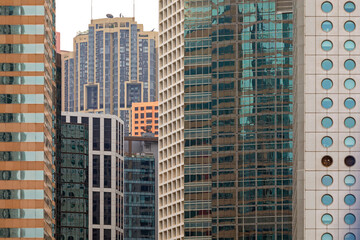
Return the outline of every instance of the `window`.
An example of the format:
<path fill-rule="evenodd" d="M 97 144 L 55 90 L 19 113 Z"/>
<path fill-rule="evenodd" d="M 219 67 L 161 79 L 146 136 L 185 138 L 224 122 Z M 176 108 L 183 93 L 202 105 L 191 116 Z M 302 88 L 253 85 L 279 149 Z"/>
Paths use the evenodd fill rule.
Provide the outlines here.
<path fill-rule="evenodd" d="M 100 240 L 100 229 L 93 229 L 93 240 Z"/>
<path fill-rule="evenodd" d="M 349 59 L 345 61 L 344 66 L 346 70 L 350 71 L 354 69 L 356 65 L 355 61 L 351 59 Z"/>
<path fill-rule="evenodd" d="M 327 1 L 323 3 L 321 7 L 322 11 L 326 13 L 328 13 L 332 11 L 333 7 L 333 5 L 329 2 Z"/>
<path fill-rule="evenodd" d="M 142 112 L 144 109 L 144 107 L 141 107 Z"/>
<path fill-rule="evenodd" d="M 93 187 L 100 187 L 100 156 L 98 155 L 93 155 Z"/>
<path fill-rule="evenodd" d="M 84 124 L 88 125 L 89 123 L 89 118 L 87 117 L 82 117 L 82 121 L 81 119 L 82 123 L 83 124 Z"/>
<path fill-rule="evenodd" d="M 350 167 L 354 166 L 356 162 L 355 157 L 351 156 L 346 156 L 348 157 L 345 157 L 344 161 L 346 166 Z"/>
<path fill-rule="evenodd" d="M 100 192 L 93 192 L 93 224 L 100 224 Z"/>
<path fill-rule="evenodd" d="M 350 137 L 346 137 L 344 141 L 345 146 L 349 148 L 354 147 L 356 143 L 356 141 L 354 137 L 348 136 Z"/>
<path fill-rule="evenodd" d="M 321 240 L 333 240 L 333 236 L 329 233 L 326 233 L 322 235 Z"/>
<path fill-rule="evenodd" d="M 349 117 L 345 119 L 344 123 L 347 128 L 353 128 L 356 124 L 356 122 L 354 118 L 350 117 Z"/>
<path fill-rule="evenodd" d="M 347 21 L 346 23 L 345 21 L 344 27 L 347 32 L 351 32 L 355 30 L 356 26 L 354 22 L 352 21 Z"/>
<path fill-rule="evenodd" d="M 147 105 L 146 110 L 152 110 L 152 106 L 148 106 Z"/>
<path fill-rule="evenodd" d="M 324 177 L 323 175 L 321 182 L 322 180 L 322 184 L 325 186 L 329 186 L 332 185 L 333 181 L 333 178 L 329 175 L 325 175 Z"/>
<path fill-rule="evenodd" d="M 146 113 L 146 118 L 152 118 L 152 113 Z"/>
<path fill-rule="evenodd" d="M 324 214 L 321 219 L 324 224 L 327 225 L 331 224 L 333 221 L 333 217 L 329 214 Z"/>
<path fill-rule="evenodd" d="M 158 112 L 155 112 L 155 118 L 158 118 Z"/>
<path fill-rule="evenodd" d="M 322 42 L 321 46 L 324 51 L 330 51 L 333 47 L 333 43 L 331 41 L 327 40 L 326 40 Z"/>
<path fill-rule="evenodd" d="M 112 163 L 111 156 L 107 155 L 105 155 L 104 158 L 104 188 L 110 188 L 112 187 L 111 176 Z"/>
<path fill-rule="evenodd" d="M 135 119 L 138 119 L 138 113 L 135 113 Z"/>
<path fill-rule="evenodd" d="M 138 111 L 138 107 L 135 107 L 135 111 Z"/>
<path fill-rule="evenodd" d="M 100 148 L 100 118 L 94 118 L 93 121 L 93 150 L 98 150 L 99 152 Z"/>
<path fill-rule="evenodd" d="M 331 118 L 327 117 L 326 117 L 322 119 L 322 123 L 321 121 L 323 127 L 326 128 L 330 128 L 333 124 L 333 120 Z"/>
<path fill-rule="evenodd" d="M 344 240 L 356 240 L 356 238 L 354 234 L 350 232 L 348 233 L 344 236 Z"/>
<path fill-rule="evenodd" d="M 356 222 L 356 218 L 354 214 L 348 213 L 350 214 L 346 214 L 344 218 L 345 223 L 349 225 L 351 225 L 355 223 Z"/>
<path fill-rule="evenodd" d="M 77 123 L 77 117 L 71 116 L 70 117 L 70 123 Z"/>
<path fill-rule="evenodd" d="M 333 26 L 333 24 L 329 21 L 324 21 L 321 26 L 323 31 L 328 32 L 330 32 L 332 30 Z"/>
<path fill-rule="evenodd" d="M 350 206 L 354 204 L 355 204 L 356 200 L 355 196 L 351 194 L 349 194 L 345 196 L 344 201 L 348 206 Z"/>
<path fill-rule="evenodd" d="M 322 138 L 321 142 L 323 146 L 323 147 L 328 148 L 332 146 L 333 145 L 333 141 L 332 138 L 331 138 L 327 136 L 323 138 Z"/>
<path fill-rule="evenodd" d="M 322 61 L 321 65 L 324 70 L 328 71 L 332 69 L 333 68 L 333 64 L 331 60 L 327 59 L 326 59 Z"/>
<path fill-rule="evenodd" d="M 112 135 L 112 120 L 110 119 L 104 119 L 104 151 L 111 151 Z"/>
<path fill-rule="evenodd" d="M 141 118 L 144 118 L 144 113 L 141 113 Z"/>
<path fill-rule="evenodd" d="M 321 84 L 324 89 L 327 90 L 331 89 L 333 85 L 333 84 L 332 80 L 328 79 L 324 79 Z"/>
<path fill-rule="evenodd" d="M 349 90 L 352 90 L 356 85 L 355 81 L 353 79 L 349 78 L 350 79 L 346 79 L 344 83 L 345 88 Z"/>
<path fill-rule="evenodd" d="M 324 156 L 321 161 L 322 161 L 323 166 L 328 167 L 332 165 L 333 161 L 332 157 L 328 156 Z"/>
<path fill-rule="evenodd" d="M 104 240 L 111 240 L 112 239 L 111 236 L 111 229 L 104 229 Z"/>
<path fill-rule="evenodd" d="M 322 196 L 321 200 L 323 204 L 327 206 L 332 204 L 333 200 L 333 197 L 331 195 L 327 194 L 326 194 Z"/>
<path fill-rule="evenodd" d="M 354 3 L 349 1 L 350 2 L 346 2 L 344 6 L 344 10 L 349 13 L 353 12 L 355 9 L 355 5 Z"/>
<path fill-rule="evenodd" d="M 352 98 L 347 98 L 344 103 L 345 107 L 349 109 L 351 109 L 355 107 L 356 103 L 354 99 Z"/>
<path fill-rule="evenodd" d="M 112 217 L 111 208 L 111 192 L 104 192 L 104 224 L 107 225 L 111 225 L 111 215 Z"/>
<path fill-rule="evenodd" d="M 356 182 L 356 178 L 352 175 L 347 175 L 344 179 L 344 183 L 348 186 L 353 186 Z"/>
<path fill-rule="evenodd" d="M 324 98 L 322 101 L 321 105 L 326 109 L 330 109 L 333 105 L 333 101 L 329 98 Z"/>
<path fill-rule="evenodd" d="M 354 50 L 356 46 L 355 42 L 351 40 L 347 40 L 344 44 L 344 48 L 348 51 L 352 51 Z"/>

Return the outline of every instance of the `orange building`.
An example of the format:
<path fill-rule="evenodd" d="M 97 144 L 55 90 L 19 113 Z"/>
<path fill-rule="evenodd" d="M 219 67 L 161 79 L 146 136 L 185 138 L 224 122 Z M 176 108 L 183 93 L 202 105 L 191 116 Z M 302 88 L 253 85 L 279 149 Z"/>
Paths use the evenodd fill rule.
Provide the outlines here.
<path fill-rule="evenodd" d="M 142 133 L 149 132 L 150 132 L 154 133 L 157 138 L 158 134 L 158 102 L 144 102 L 140 103 L 133 103 L 132 106 L 132 130 L 131 135 L 134 136 L 142 136 Z"/>

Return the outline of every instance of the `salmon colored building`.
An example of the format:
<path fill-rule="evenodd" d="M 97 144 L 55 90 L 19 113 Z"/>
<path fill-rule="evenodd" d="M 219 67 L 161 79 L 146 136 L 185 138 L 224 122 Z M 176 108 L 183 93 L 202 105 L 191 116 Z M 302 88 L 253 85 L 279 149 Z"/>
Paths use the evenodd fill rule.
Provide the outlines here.
<path fill-rule="evenodd" d="M 134 136 L 142 136 L 143 133 L 148 132 L 154 133 L 157 138 L 158 134 L 158 103 L 157 101 L 155 102 L 151 102 L 133 103 L 132 106 L 132 119 L 131 124 L 132 122 L 131 128 L 132 130 L 131 135 Z"/>

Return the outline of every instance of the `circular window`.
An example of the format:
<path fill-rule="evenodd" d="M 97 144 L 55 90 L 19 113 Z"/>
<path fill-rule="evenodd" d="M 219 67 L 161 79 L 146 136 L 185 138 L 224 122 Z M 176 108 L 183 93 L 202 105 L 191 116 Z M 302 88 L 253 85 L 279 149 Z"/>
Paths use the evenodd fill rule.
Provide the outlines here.
<path fill-rule="evenodd" d="M 323 195 L 323 196 L 321 200 L 323 204 L 327 206 L 332 204 L 333 203 L 333 199 L 331 195 L 327 194 Z"/>
<path fill-rule="evenodd" d="M 346 166 L 351 167 L 355 165 L 356 161 L 354 157 L 352 156 L 347 156 L 346 158 L 345 156 L 344 162 Z"/>
<path fill-rule="evenodd" d="M 333 240 L 333 236 L 329 233 L 326 233 L 322 235 L 321 240 Z"/>
<path fill-rule="evenodd" d="M 328 2 L 324 2 L 321 7 L 322 11 L 326 13 L 328 13 L 332 11 L 333 7 L 333 6 L 330 2 L 326 1 Z"/>
<path fill-rule="evenodd" d="M 354 234 L 352 233 L 348 233 L 344 236 L 344 240 L 356 240 L 356 238 Z"/>
<path fill-rule="evenodd" d="M 351 206 L 351 205 L 355 204 L 356 200 L 355 196 L 351 194 L 349 194 L 345 196 L 344 201 L 347 205 Z"/>
<path fill-rule="evenodd" d="M 331 60 L 327 59 L 323 61 L 322 61 L 321 65 L 324 70 L 328 71 L 332 69 L 333 68 L 333 64 Z"/>
<path fill-rule="evenodd" d="M 347 128 L 353 128 L 356 124 L 356 122 L 354 118 L 350 117 L 349 117 L 345 119 L 344 123 Z"/>
<path fill-rule="evenodd" d="M 355 5 L 354 3 L 349 1 L 350 2 L 346 2 L 344 6 L 344 10 L 349 13 L 353 12 L 355 9 Z"/>
<path fill-rule="evenodd" d="M 324 147 L 327 148 L 331 147 L 333 145 L 333 141 L 332 138 L 331 138 L 327 136 L 321 139 L 323 140 L 321 142 Z"/>
<path fill-rule="evenodd" d="M 354 215 L 350 213 L 348 214 L 346 214 L 344 218 L 345 223 L 349 225 L 351 225 L 355 223 L 356 219 L 355 215 Z"/>
<path fill-rule="evenodd" d="M 326 117 L 322 119 L 322 123 L 321 121 L 323 127 L 326 128 L 330 128 L 333 124 L 333 120 L 331 118 L 327 117 Z"/>
<path fill-rule="evenodd" d="M 346 79 L 344 83 L 345 88 L 349 90 L 352 90 L 356 85 L 355 81 L 353 79 L 349 78 L 350 79 Z"/>
<path fill-rule="evenodd" d="M 344 27 L 347 32 L 351 32 L 355 30 L 355 26 L 356 27 L 354 22 L 352 21 L 347 21 L 346 23 L 345 21 Z"/>
<path fill-rule="evenodd" d="M 345 107 L 349 109 L 351 109 L 355 107 L 356 103 L 354 99 L 352 98 L 347 98 L 344 102 Z"/>
<path fill-rule="evenodd" d="M 324 21 L 321 26 L 323 31 L 328 32 L 330 32 L 332 30 L 333 26 L 333 24 L 329 21 Z"/>
<path fill-rule="evenodd" d="M 350 148 L 355 146 L 356 142 L 355 138 L 350 136 L 348 137 L 346 137 L 344 141 L 345 146 L 349 147 Z"/>
<path fill-rule="evenodd" d="M 324 51 L 330 51 L 333 47 L 333 45 L 331 41 L 327 40 L 326 40 L 322 42 L 321 46 Z"/>
<path fill-rule="evenodd" d="M 354 69 L 356 65 L 355 61 L 351 59 L 349 59 L 345 61 L 344 65 L 345 69 L 349 70 L 350 71 Z"/>
<path fill-rule="evenodd" d="M 331 89 L 333 85 L 333 82 L 329 79 L 324 79 L 321 84 L 324 89 L 327 90 Z"/>
<path fill-rule="evenodd" d="M 322 177 L 322 181 L 321 179 L 323 185 L 328 186 L 332 185 L 333 181 L 333 179 L 330 175 L 326 175 Z"/>
<path fill-rule="evenodd" d="M 353 186 L 356 182 L 356 178 L 352 175 L 347 175 L 344 180 L 345 184 L 348 186 Z"/>
<path fill-rule="evenodd" d="M 331 224 L 333 221 L 333 217 L 329 214 L 324 214 L 321 219 L 324 224 L 327 225 Z"/>
<path fill-rule="evenodd" d="M 344 44 L 344 48 L 348 51 L 352 51 L 354 50 L 356 46 L 355 42 L 351 40 L 347 40 Z"/>
<path fill-rule="evenodd" d="M 332 165 L 333 161 L 332 157 L 328 156 L 324 156 L 321 161 L 323 165 L 323 166 L 328 167 Z"/>
<path fill-rule="evenodd" d="M 329 98 L 324 98 L 322 101 L 321 105 L 326 109 L 328 109 L 332 107 L 333 105 L 333 101 Z"/>

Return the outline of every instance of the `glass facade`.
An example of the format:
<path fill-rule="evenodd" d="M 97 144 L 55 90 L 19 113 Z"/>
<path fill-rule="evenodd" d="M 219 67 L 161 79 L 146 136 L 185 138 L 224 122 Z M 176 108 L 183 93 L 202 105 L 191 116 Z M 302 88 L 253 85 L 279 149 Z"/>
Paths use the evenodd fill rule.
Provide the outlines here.
<path fill-rule="evenodd" d="M 293 82 L 292 78 L 293 54 L 292 39 L 293 35 L 292 12 L 277 11 L 277 0 L 266 0 L 259 2 L 195 0 L 185 0 L 185 207 L 185 239 L 291 239 L 292 216 L 292 123 L 293 99 L 292 94 Z"/>

